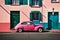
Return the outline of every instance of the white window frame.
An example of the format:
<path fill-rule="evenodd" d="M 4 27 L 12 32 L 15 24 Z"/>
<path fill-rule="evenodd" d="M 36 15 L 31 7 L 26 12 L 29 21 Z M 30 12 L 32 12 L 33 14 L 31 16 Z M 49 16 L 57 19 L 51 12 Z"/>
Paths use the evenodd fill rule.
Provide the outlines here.
<path fill-rule="evenodd" d="M 19 5 L 19 0 L 12 0 L 12 4 L 15 5 Z"/>
<path fill-rule="evenodd" d="M 36 1 L 36 0 L 34 1 L 34 5 L 32 6 L 39 6 Z"/>
<path fill-rule="evenodd" d="M 50 0 L 53 2 L 59 2 L 59 0 Z"/>

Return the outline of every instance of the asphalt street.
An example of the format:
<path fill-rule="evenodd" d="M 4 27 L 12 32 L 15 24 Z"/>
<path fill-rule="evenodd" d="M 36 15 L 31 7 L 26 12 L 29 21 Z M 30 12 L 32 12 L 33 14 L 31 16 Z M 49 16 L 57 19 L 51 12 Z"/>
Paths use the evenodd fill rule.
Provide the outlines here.
<path fill-rule="evenodd" d="M 60 40 L 60 33 L 56 33 L 46 32 L 38 33 L 40 32 L 23 32 L 21 33 L 0 33 L 0 40 Z"/>

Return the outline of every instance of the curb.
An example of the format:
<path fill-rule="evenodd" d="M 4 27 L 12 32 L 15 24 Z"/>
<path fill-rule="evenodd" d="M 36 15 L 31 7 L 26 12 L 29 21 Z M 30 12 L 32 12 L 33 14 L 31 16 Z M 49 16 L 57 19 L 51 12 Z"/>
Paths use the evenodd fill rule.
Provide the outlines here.
<path fill-rule="evenodd" d="M 60 30 L 50 30 L 50 32 L 55 32 L 60 33 Z"/>
<path fill-rule="evenodd" d="M 15 30 L 11 30 L 7 31 L 0 31 L 0 33 L 15 33 L 17 31 Z"/>

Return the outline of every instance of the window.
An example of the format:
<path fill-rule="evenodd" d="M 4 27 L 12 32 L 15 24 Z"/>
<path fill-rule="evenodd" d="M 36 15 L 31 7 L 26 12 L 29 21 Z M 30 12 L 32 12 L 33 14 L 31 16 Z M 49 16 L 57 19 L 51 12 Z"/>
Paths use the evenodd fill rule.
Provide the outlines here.
<path fill-rule="evenodd" d="M 12 0 L 12 4 L 15 5 L 19 5 L 19 0 Z"/>
<path fill-rule="evenodd" d="M 30 25 L 29 21 L 27 24 Z"/>
<path fill-rule="evenodd" d="M 31 21 L 36 20 L 40 20 L 41 22 L 42 18 L 42 13 L 41 15 L 40 11 L 32 11 L 30 14 L 30 19 Z"/>
<path fill-rule="evenodd" d="M 32 13 L 33 17 L 33 20 L 38 20 L 38 13 Z"/>
<path fill-rule="evenodd" d="M 50 1 L 54 3 L 55 2 L 59 2 L 59 0 L 52 0 Z"/>
<path fill-rule="evenodd" d="M 29 0 L 29 4 L 31 7 L 34 6 L 42 6 L 42 0 Z"/>
<path fill-rule="evenodd" d="M 39 1 L 37 0 L 33 0 L 33 5 L 35 6 L 39 6 Z"/>
<path fill-rule="evenodd" d="M 23 22 L 20 24 L 26 24 L 24 25 L 29 24 L 34 24 L 31 22 Z"/>
<path fill-rule="evenodd" d="M 33 22 L 30 22 L 30 24 L 33 24 Z"/>
<path fill-rule="evenodd" d="M 31 25 L 32 24 L 34 23 L 32 22 L 27 22 L 27 24 Z"/>
<path fill-rule="evenodd" d="M 27 24 L 27 22 L 23 22 L 20 24 Z"/>
<path fill-rule="evenodd" d="M 28 0 L 5 0 L 5 4 L 8 5 L 27 5 L 28 4 Z"/>

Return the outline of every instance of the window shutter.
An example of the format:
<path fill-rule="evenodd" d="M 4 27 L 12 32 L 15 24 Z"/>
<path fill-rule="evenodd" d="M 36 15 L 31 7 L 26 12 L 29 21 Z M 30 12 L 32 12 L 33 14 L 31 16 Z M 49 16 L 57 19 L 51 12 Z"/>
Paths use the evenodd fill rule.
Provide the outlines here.
<path fill-rule="evenodd" d="M 32 6 L 33 4 L 33 0 L 29 0 L 29 5 Z"/>
<path fill-rule="evenodd" d="M 21 6 L 23 4 L 23 0 L 19 0 Z"/>
<path fill-rule="evenodd" d="M 42 21 L 42 15 L 39 11 L 39 20 Z"/>
<path fill-rule="evenodd" d="M 30 14 L 30 19 L 32 22 L 32 11 Z"/>
<path fill-rule="evenodd" d="M 5 4 L 8 5 L 12 4 L 12 0 L 5 0 Z"/>
<path fill-rule="evenodd" d="M 39 6 L 42 6 L 42 0 L 39 0 Z"/>
<path fill-rule="evenodd" d="M 27 5 L 28 4 L 28 0 L 23 0 L 23 5 Z"/>

